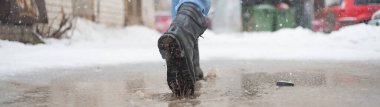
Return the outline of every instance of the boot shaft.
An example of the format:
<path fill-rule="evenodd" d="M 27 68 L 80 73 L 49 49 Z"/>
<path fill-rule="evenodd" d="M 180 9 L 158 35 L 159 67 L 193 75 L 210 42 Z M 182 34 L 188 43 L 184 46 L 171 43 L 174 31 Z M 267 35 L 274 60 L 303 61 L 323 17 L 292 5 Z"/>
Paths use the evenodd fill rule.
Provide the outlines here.
<path fill-rule="evenodd" d="M 169 27 L 168 33 L 174 30 L 175 31 L 176 29 L 172 27 L 177 26 L 182 26 L 179 28 L 184 28 L 181 30 L 184 30 L 186 34 L 192 35 L 194 39 L 198 39 L 204 32 L 207 28 L 207 21 L 205 17 L 202 13 L 198 11 L 196 5 L 195 5 L 191 3 L 185 3 L 181 5 L 177 13 L 177 15 L 175 19 L 173 21 L 170 28 Z"/>

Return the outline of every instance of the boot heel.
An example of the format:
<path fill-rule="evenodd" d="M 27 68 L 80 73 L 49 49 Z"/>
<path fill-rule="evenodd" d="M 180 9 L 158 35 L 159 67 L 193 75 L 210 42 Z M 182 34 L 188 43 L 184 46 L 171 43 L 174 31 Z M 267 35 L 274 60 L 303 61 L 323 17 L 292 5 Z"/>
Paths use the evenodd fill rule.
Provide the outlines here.
<path fill-rule="evenodd" d="M 170 47 L 170 43 L 172 43 L 174 39 L 167 35 L 164 35 L 160 37 L 158 41 L 158 45 L 159 51 L 161 55 L 161 56 L 163 59 L 167 59 L 167 58 L 170 54 L 170 49 L 169 51 Z"/>

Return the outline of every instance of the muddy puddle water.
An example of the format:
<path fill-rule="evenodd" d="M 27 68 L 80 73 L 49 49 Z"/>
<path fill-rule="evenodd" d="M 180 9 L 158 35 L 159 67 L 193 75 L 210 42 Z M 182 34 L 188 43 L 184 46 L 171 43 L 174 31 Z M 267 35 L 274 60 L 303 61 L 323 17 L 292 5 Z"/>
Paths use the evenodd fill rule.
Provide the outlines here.
<path fill-rule="evenodd" d="M 171 93 L 166 84 L 165 68 L 162 64 L 154 63 L 102 67 L 54 70 L 54 72 L 43 72 L 27 74 L 11 77 L 8 79 L 0 81 L 0 106 L 3 107 L 184 107 L 211 107 L 302 107 L 318 107 L 322 106 L 337 107 L 378 107 L 380 99 L 379 83 L 380 81 L 380 64 L 376 63 L 354 62 L 309 62 L 277 61 L 238 61 L 225 63 L 217 62 L 206 62 L 203 69 L 207 75 L 207 81 L 198 81 L 195 98 L 183 99 L 179 99 L 171 97 Z M 280 87 L 276 86 L 276 81 L 288 81 L 294 83 L 296 86 L 286 87 Z"/>

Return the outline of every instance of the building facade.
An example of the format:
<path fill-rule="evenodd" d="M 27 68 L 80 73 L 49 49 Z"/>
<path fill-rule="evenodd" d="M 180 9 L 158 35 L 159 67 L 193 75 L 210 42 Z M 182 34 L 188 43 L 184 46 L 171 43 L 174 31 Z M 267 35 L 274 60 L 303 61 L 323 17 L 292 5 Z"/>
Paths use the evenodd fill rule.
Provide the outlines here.
<path fill-rule="evenodd" d="M 150 0 L 46 0 L 46 5 L 48 16 L 49 22 L 59 19 L 61 12 L 61 7 L 68 14 L 72 14 L 72 15 L 94 21 L 108 26 L 117 27 L 132 25 L 138 24 L 145 25 L 149 27 L 153 27 L 154 21 L 154 1 Z"/>
<path fill-rule="evenodd" d="M 71 23 L 72 19 L 79 17 L 98 23 L 103 24 L 109 27 L 120 27 L 132 25 L 142 25 L 153 28 L 155 19 L 155 9 L 154 0 L 0 0 L 0 39 L 23 42 L 26 43 L 34 43 L 32 44 L 43 42 L 38 38 L 41 36 L 45 36 L 43 32 L 50 32 L 45 35 L 50 36 L 51 32 L 53 32 L 51 37 L 59 38 L 61 37 L 55 37 L 55 34 L 61 34 L 61 32 L 49 31 L 52 29 L 65 31 L 72 28 L 70 24 L 65 25 L 66 28 L 62 28 L 62 22 Z"/>

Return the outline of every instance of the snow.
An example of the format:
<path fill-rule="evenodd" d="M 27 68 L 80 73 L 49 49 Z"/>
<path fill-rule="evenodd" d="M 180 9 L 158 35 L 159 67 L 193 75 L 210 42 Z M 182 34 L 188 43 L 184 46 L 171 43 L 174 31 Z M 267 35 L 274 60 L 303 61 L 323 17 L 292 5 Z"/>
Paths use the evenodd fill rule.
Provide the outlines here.
<path fill-rule="evenodd" d="M 46 39 L 46 44 L 34 45 L 27 45 L 20 43 L 0 40 L 0 77 L 15 75 L 22 73 L 35 71 L 39 69 L 80 67 L 134 63 L 155 62 L 163 62 L 157 48 L 157 40 L 161 34 L 152 29 L 141 26 L 132 26 L 124 28 L 109 28 L 104 26 L 80 19 L 77 24 L 77 28 L 73 32 L 73 36 L 69 39 L 58 40 L 50 39 Z M 331 34 L 316 33 L 302 28 L 290 29 L 285 29 L 275 32 L 259 32 L 241 33 L 219 34 L 209 31 L 205 31 L 204 38 L 200 38 L 200 51 L 202 60 L 228 59 L 233 60 L 255 60 L 259 59 L 278 60 L 380 60 L 380 27 L 371 26 L 363 24 L 360 24 L 344 28 Z"/>
<path fill-rule="evenodd" d="M 118 64 L 123 63 L 161 61 L 158 50 L 156 47 L 157 39 L 159 38 L 160 34 L 154 30 L 140 26 L 136 26 L 120 29 L 107 28 L 101 25 L 97 25 L 88 21 L 83 20 L 79 20 L 75 31 L 71 39 L 57 40 L 52 39 L 46 40 L 46 44 L 36 45 L 26 45 L 16 42 L 0 41 L 0 75 L 5 74 L 16 74 L 19 72 L 31 71 L 37 69 L 56 68 L 89 66 Z"/>
<path fill-rule="evenodd" d="M 202 58 L 214 59 L 218 58 L 237 59 L 264 59 L 287 60 L 375 60 L 380 59 L 380 27 L 370 26 L 363 24 L 353 26 L 344 28 L 331 34 L 316 33 L 302 28 L 290 29 L 284 29 L 273 33 L 269 32 L 257 33 L 247 33 L 225 34 L 216 34 L 210 31 L 206 32 L 205 39 L 201 39 L 201 46 Z"/>

